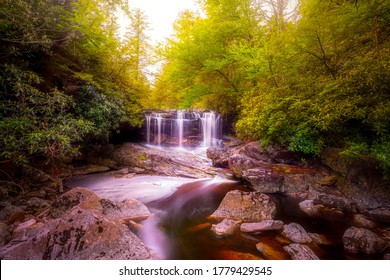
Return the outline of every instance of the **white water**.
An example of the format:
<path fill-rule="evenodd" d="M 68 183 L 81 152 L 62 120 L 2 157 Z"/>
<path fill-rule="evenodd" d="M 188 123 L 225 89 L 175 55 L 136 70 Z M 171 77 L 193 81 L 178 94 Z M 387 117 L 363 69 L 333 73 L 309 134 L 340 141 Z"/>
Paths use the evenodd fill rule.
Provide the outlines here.
<path fill-rule="evenodd" d="M 146 119 L 146 140 L 147 144 L 153 144 L 159 147 L 175 146 L 181 148 L 186 148 L 197 145 L 208 148 L 207 147 L 220 145 L 222 137 L 222 119 L 219 114 L 212 112 L 198 112 L 192 111 L 178 110 L 176 111 L 168 111 L 164 113 L 147 113 L 145 117 Z"/>
<path fill-rule="evenodd" d="M 204 112 L 201 118 L 203 134 L 203 146 L 206 147 L 215 146 L 220 138 L 218 131 L 220 124 L 220 116 L 218 115 L 214 112 Z"/>
<path fill-rule="evenodd" d="M 151 120 L 152 116 L 150 115 L 146 115 L 147 132 L 147 144 L 150 144 L 150 140 L 151 124 Z"/>
<path fill-rule="evenodd" d="M 179 148 L 182 148 L 183 146 L 183 141 L 184 123 L 184 119 L 185 115 L 183 111 L 182 110 L 178 110 L 177 113 L 177 117 L 176 121 L 178 129 L 178 140 Z"/>

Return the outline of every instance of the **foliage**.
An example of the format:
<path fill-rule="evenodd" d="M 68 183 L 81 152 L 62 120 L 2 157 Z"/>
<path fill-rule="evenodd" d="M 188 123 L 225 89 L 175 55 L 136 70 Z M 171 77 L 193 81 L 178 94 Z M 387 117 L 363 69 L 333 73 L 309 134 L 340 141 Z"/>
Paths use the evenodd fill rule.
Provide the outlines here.
<path fill-rule="evenodd" d="M 175 35 L 160 52 L 165 61 L 152 96 L 162 96 L 170 102 L 157 102 L 157 106 L 204 107 L 218 110 L 226 114 L 233 114 L 236 121 L 236 132 L 241 138 L 260 139 L 265 145 L 276 141 L 293 151 L 297 151 L 317 157 L 325 146 L 341 147 L 348 151 L 372 155 L 376 158 L 383 168 L 389 170 L 390 162 L 388 151 L 390 123 L 389 52 L 389 32 L 390 2 L 381 0 L 367 1 L 337 1 L 303 0 L 294 8 L 295 1 L 281 0 L 258 1 L 248 0 L 200 0 L 203 16 L 188 12 L 182 14 L 175 26 Z"/>
<path fill-rule="evenodd" d="M 21 163 L 30 157 L 43 156 L 50 160 L 56 158 L 63 158 L 75 155 L 79 146 L 87 142 L 107 142 L 112 131 L 118 128 L 120 123 L 127 122 L 134 126 L 140 126 L 142 122 L 140 97 L 148 94 L 150 87 L 144 72 L 146 64 L 141 62 L 148 48 L 147 38 L 143 35 L 148 24 L 140 11 L 133 11 L 128 8 L 126 0 L 105 0 L 101 1 L 89 0 L 30 0 L 4 0 L 0 6 L 0 130 L 0 158 Z M 129 37 L 121 38 L 116 18 L 118 10 L 130 17 L 132 22 L 127 31 L 137 35 L 138 40 Z M 134 63 L 134 57 L 138 57 L 138 63 Z"/>

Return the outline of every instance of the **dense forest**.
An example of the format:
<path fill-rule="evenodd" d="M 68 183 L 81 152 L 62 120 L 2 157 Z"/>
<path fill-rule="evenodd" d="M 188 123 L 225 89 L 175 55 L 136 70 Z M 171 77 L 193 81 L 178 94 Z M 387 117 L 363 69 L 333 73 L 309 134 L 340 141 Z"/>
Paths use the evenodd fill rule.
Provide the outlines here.
<path fill-rule="evenodd" d="M 265 145 L 275 142 L 309 156 L 318 156 L 326 146 L 338 147 L 351 156 L 370 155 L 378 161 L 384 170 L 390 171 L 390 39 L 390 2 L 385 0 L 197 0 L 201 12 L 183 11 L 174 24 L 174 34 L 153 50 L 146 35 L 148 23 L 142 11 L 132 8 L 126 0 L 2 0 L 0 7 L 0 162 L 27 163 L 31 157 L 42 156 L 50 160 L 74 157 L 83 144 L 108 142 L 112 132 L 118 129 L 120 124 L 126 122 L 133 126 L 142 126 L 144 108 L 196 108 L 217 110 L 231 121 L 238 136 L 243 139 L 260 140 Z M 131 19 L 125 35 L 121 34 L 117 18 L 119 12 Z M 148 77 L 146 70 L 157 58 L 162 68 L 155 78 Z"/>

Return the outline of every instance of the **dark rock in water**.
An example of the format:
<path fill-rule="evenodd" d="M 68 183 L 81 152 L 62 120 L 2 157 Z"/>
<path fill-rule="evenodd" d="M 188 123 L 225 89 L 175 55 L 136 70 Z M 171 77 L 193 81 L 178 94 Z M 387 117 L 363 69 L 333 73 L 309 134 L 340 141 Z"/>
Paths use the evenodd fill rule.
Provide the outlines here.
<path fill-rule="evenodd" d="M 325 206 L 321 204 L 317 204 L 312 200 L 305 200 L 299 203 L 299 208 L 309 216 L 315 218 L 325 218 L 334 220 L 335 219 L 341 219 L 345 218 L 345 215 L 341 210 L 334 208 L 325 207 Z"/>
<path fill-rule="evenodd" d="M 383 208 L 373 209 L 375 210 L 370 210 L 368 213 L 372 218 L 379 222 L 388 223 L 390 223 L 390 208 L 381 207 Z"/>
<path fill-rule="evenodd" d="M 335 245 L 335 242 L 334 242 L 328 238 L 324 235 L 315 233 L 308 233 L 310 237 L 313 241 L 315 244 L 322 245 Z"/>
<path fill-rule="evenodd" d="M 299 208 L 309 216 L 312 217 L 317 217 L 321 216 L 321 211 L 324 207 L 323 205 L 319 204 L 314 204 L 314 201 L 312 200 L 305 200 L 299 203 Z"/>
<path fill-rule="evenodd" d="M 277 220 L 266 220 L 256 223 L 243 223 L 240 228 L 241 232 L 256 233 L 266 231 L 276 231 L 282 229 L 284 224 L 283 221 Z"/>
<path fill-rule="evenodd" d="M 264 242 L 260 242 L 256 244 L 256 248 L 266 259 L 273 260 L 280 260 L 287 259 L 287 255 L 282 251 L 277 250 L 268 244 Z"/>
<path fill-rule="evenodd" d="M 388 253 L 384 255 L 383 260 L 390 260 L 390 253 Z"/>
<path fill-rule="evenodd" d="M 0 247 L 4 246 L 10 239 L 11 237 L 11 233 L 9 227 L 9 226 L 4 223 L 0 222 Z"/>
<path fill-rule="evenodd" d="M 239 227 L 239 223 L 238 223 L 235 221 L 229 219 L 225 219 L 221 222 L 215 225 L 212 225 L 211 230 L 212 232 L 218 236 L 225 236 L 232 235 Z"/>
<path fill-rule="evenodd" d="M 284 225 L 283 228 L 282 235 L 284 236 L 293 242 L 298 243 L 311 243 L 312 241 L 311 237 L 309 235 L 306 231 L 301 225 L 294 223 L 289 223 L 291 224 Z"/>
<path fill-rule="evenodd" d="M 259 222 L 265 220 L 272 220 L 276 213 L 276 206 L 274 202 L 266 195 L 259 192 L 244 192 L 236 190 L 227 193 L 223 200 L 216 211 L 210 217 L 220 220 L 227 218 L 233 220 L 241 220 L 244 222 Z"/>
<path fill-rule="evenodd" d="M 347 252 L 352 253 L 358 253 L 360 252 L 369 255 L 371 255 L 383 252 L 388 246 L 387 242 L 386 242 L 373 232 L 369 230 L 362 228 L 351 227 L 344 233 L 343 240 L 344 248 Z"/>
<path fill-rule="evenodd" d="M 361 214 L 355 214 L 353 217 L 352 224 L 356 227 L 360 227 L 370 229 L 370 228 L 374 228 L 377 226 L 376 223 L 368 219 L 368 218 Z"/>
<path fill-rule="evenodd" d="M 290 255 L 293 260 L 319 260 L 318 256 L 306 245 L 304 245 L 300 244 L 294 243 L 287 246 L 283 247 L 286 252 Z"/>
<path fill-rule="evenodd" d="M 19 207 L 11 205 L 7 205 L 7 206 L 3 208 L 0 212 L 0 221 L 10 224 L 14 223 L 18 221 L 23 221 L 25 217 L 25 211 Z"/>
<path fill-rule="evenodd" d="M 339 209 L 345 211 L 352 212 L 356 212 L 357 208 L 355 204 L 350 200 L 340 195 L 336 195 L 323 193 L 317 193 L 314 198 L 314 204 L 320 204 L 329 207 Z"/>

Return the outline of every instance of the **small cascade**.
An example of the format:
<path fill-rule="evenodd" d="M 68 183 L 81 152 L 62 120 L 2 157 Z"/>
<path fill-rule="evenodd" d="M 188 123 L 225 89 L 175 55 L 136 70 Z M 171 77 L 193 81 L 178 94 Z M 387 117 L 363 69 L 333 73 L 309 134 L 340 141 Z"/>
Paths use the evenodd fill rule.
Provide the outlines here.
<path fill-rule="evenodd" d="M 184 122 L 184 118 L 185 116 L 184 111 L 180 110 L 178 110 L 177 113 L 177 117 L 176 121 L 178 133 L 178 143 L 180 148 L 184 147 L 183 146 L 183 138 Z"/>
<path fill-rule="evenodd" d="M 147 135 L 147 144 L 150 144 L 150 140 L 151 128 L 151 120 L 152 116 L 150 115 L 146 115 L 146 119 Z"/>
<path fill-rule="evenodd" d="M 158 146 L 161 146 L 161 137 L 162 133 L 161 133 L 162 128 L 162 124 L 163 120 L 162 114 L 157 114 L 156 117 L 157 133 L 157 142 Z"/>
<path fill-rule="evenodd" d="M 203 146 L 207 147 L 211 146 L 215 146 L 219 144 L 218 142 L 222 137 L 222 135 L 219 135 L 220 127 L 221 126 L 222 127 L 220 119 L 220 115 L 219 115 L 214 112 L 204 112 L 202 115 L 201 119 L 203 134 Z"/>
<path fill-rule="evenodd" d="M 222 119 L 218 113 L 210 111 L 176 110 L 171 111 L 149 112 L 145 112 L 146 124 L 146 141 L 148 144 L 155 145 L 159 147 L 163 146 L 184 148 L 185 147 L 206 147 L 220 145 L 222 141 Z"/>

